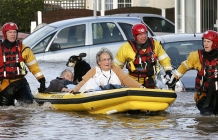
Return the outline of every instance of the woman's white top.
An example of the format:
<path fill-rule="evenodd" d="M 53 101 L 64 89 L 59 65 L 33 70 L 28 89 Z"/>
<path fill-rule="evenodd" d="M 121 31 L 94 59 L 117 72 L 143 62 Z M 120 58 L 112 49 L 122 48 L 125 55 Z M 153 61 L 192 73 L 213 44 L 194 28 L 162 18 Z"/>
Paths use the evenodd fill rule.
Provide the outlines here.
<path fill-rule="evenodd" d="M 121 82 L 118 77 L 113 71 L 114 70 L 105 71 L 101 70 L 97 65 L 96 67 L 96 73 L 93 77 L 94 80 L 98 86 L 104 86 L 108 84 L 114 84 L 121 85 Z"/>
<path fill-rule="evenodd" d="M 92 77 L 94 78 L 90 78 L 79 90 L 79 92 L 93 91 L 98 90 L 99 90 L 100 87 L 98 86 L 102 86 L 102 87 L 108 84 L 119 85 L 121 85 L 121 82 L 118 77 L 113 71 L 114 70 L 105 71 L 101 70 L 97 65 L 96 67 L 96 74 Z"/>

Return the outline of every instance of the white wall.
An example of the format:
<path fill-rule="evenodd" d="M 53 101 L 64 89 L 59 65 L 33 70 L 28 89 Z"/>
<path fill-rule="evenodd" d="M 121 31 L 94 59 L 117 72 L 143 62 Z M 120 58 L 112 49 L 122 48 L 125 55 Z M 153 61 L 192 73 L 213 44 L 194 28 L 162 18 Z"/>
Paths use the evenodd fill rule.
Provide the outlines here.
<path fill-rule="evenodd" d="M 132 0 L 132 6 L 139 6 L 139 7 L 143 6 L 148 7 L 152 7 L 162 9 L 173 8 L 175 4 L 175 0 Z M 86 9 L 91 9 L 92 11 L 93 7 L 93 0 L 86 0 Z M 114 0 L 114 1 L 114 5 L 116 3 L 115 1 L 117 1 L 118 0 Z M 100 0 L 96 0 L 98 1 Z"/>
<path fill-rule="evenodd" d="M 175 0 L 140 0 L 143 1 L 146 3 L 146 7 L 152 7 L 156 8 L 161 9 L 173 8 L 175 4 Z"/>

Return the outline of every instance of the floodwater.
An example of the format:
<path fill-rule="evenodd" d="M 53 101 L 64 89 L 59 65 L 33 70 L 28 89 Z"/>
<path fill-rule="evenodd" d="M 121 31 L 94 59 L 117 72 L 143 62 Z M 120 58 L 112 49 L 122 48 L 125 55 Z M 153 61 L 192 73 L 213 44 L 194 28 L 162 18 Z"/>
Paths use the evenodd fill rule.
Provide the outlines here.
<path fill-rule="evenodd" d="M 19 106 L 19 105 L 7 107 L 0 107 L 0 139 L 32 140 L 40 139 L 41 140 L 62 140 L 66 139 L 81 140 L 103 140 L 158 140 L 167 140 L 171 139 L 178 140 L 184 140 L 188 139 L 195 140 L 201 139 L 206 140 L 214 140 L 218 139 L 218 116 L 201 116 L 195 105 L 193 97 L 194 93 L 177 93 L 177 99 L 167 110 L 159 114 L 152 115 L 144 114 L 130 114 L 126 113 L 122 114 L 102 115 L 94 115 L 84 112 L 71 112 L 54 110 L 49 103 L 39 106 L 35 104 L 27 106 Z M 41 68 L 47 80 L 46 85 L 49 86 L 49 81 L 57 77 L 62 70 L 66 68 L 65 62 L 39 62 Z M 39 85 L 38 81 L 29 73 L 27 76 L 33 94 L 36 92 Z"/>

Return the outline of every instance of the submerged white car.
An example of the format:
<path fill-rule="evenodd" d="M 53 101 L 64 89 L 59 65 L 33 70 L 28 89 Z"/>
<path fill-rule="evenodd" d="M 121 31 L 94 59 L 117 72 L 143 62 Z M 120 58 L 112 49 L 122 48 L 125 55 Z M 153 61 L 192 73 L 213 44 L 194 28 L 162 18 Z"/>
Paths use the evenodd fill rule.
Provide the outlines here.
<path fill-rule="evenodd" d="M 85 59 L 91 65 L 95 65 L 96 63 L 95 57 L 100 48 L 105 47 L 111 50 L 114 56 L 121 45 L 128 40 L 133 38 L 131 31 L 132 26 L 138 23 L 142 23 L 140 18 L 134 17 L 131 18 L 127 17 L 104 17 L 87 17 L 64 20 L 48 24 L 34 32 L 24 39 L 23 43 L 30 47 L 38 60 L 53 61 L 67 61 L 70 56 L 74 55 L 78 55 L 81 53 L 86 53 L 87 55 Z M 148 36 L 152 36 L 154 35 L 151 29 L 148 26 Z"/>

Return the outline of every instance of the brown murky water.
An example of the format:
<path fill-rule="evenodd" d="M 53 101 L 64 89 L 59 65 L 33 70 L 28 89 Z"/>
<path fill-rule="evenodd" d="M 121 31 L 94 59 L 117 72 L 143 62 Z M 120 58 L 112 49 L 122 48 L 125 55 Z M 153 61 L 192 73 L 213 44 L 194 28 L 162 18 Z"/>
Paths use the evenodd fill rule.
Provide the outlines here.
<path fill-rule="evenodd" d="M 35 104 L 30 106 L 20 107 L 21 106 L 0 107 L 0 139 L 33 140 L 37 139 L 44 140 L 74 139 L 83 140 L 91 139 L 96 140 L 119 140 L 161 140 L 176 139 L 174 140 L 197 139 L 214 140 L 218 139 L 218 116 L 201 116 L 196 108 L 193 98 L 194 93 L 177 93 L 178 96 L 175 102 L 165 111 L 159 114 L 154 115 L 140 114 L 130 114 L 126 113 L 122 114 L 104 115 L 95 115 L 79 112 L 70 112 L 54 110 L 49 103 L 42 106 Z M 65 68 L 65 62 L 59 63 L 51 63 L 40 62 L 40 65 L 47 80 L 47 86 L 49 81 L 59 75 L 61 71 Z M 39 84 L 29 72 L 27 78 L 31 86 L 32 92 L 35 93 Z"/>

